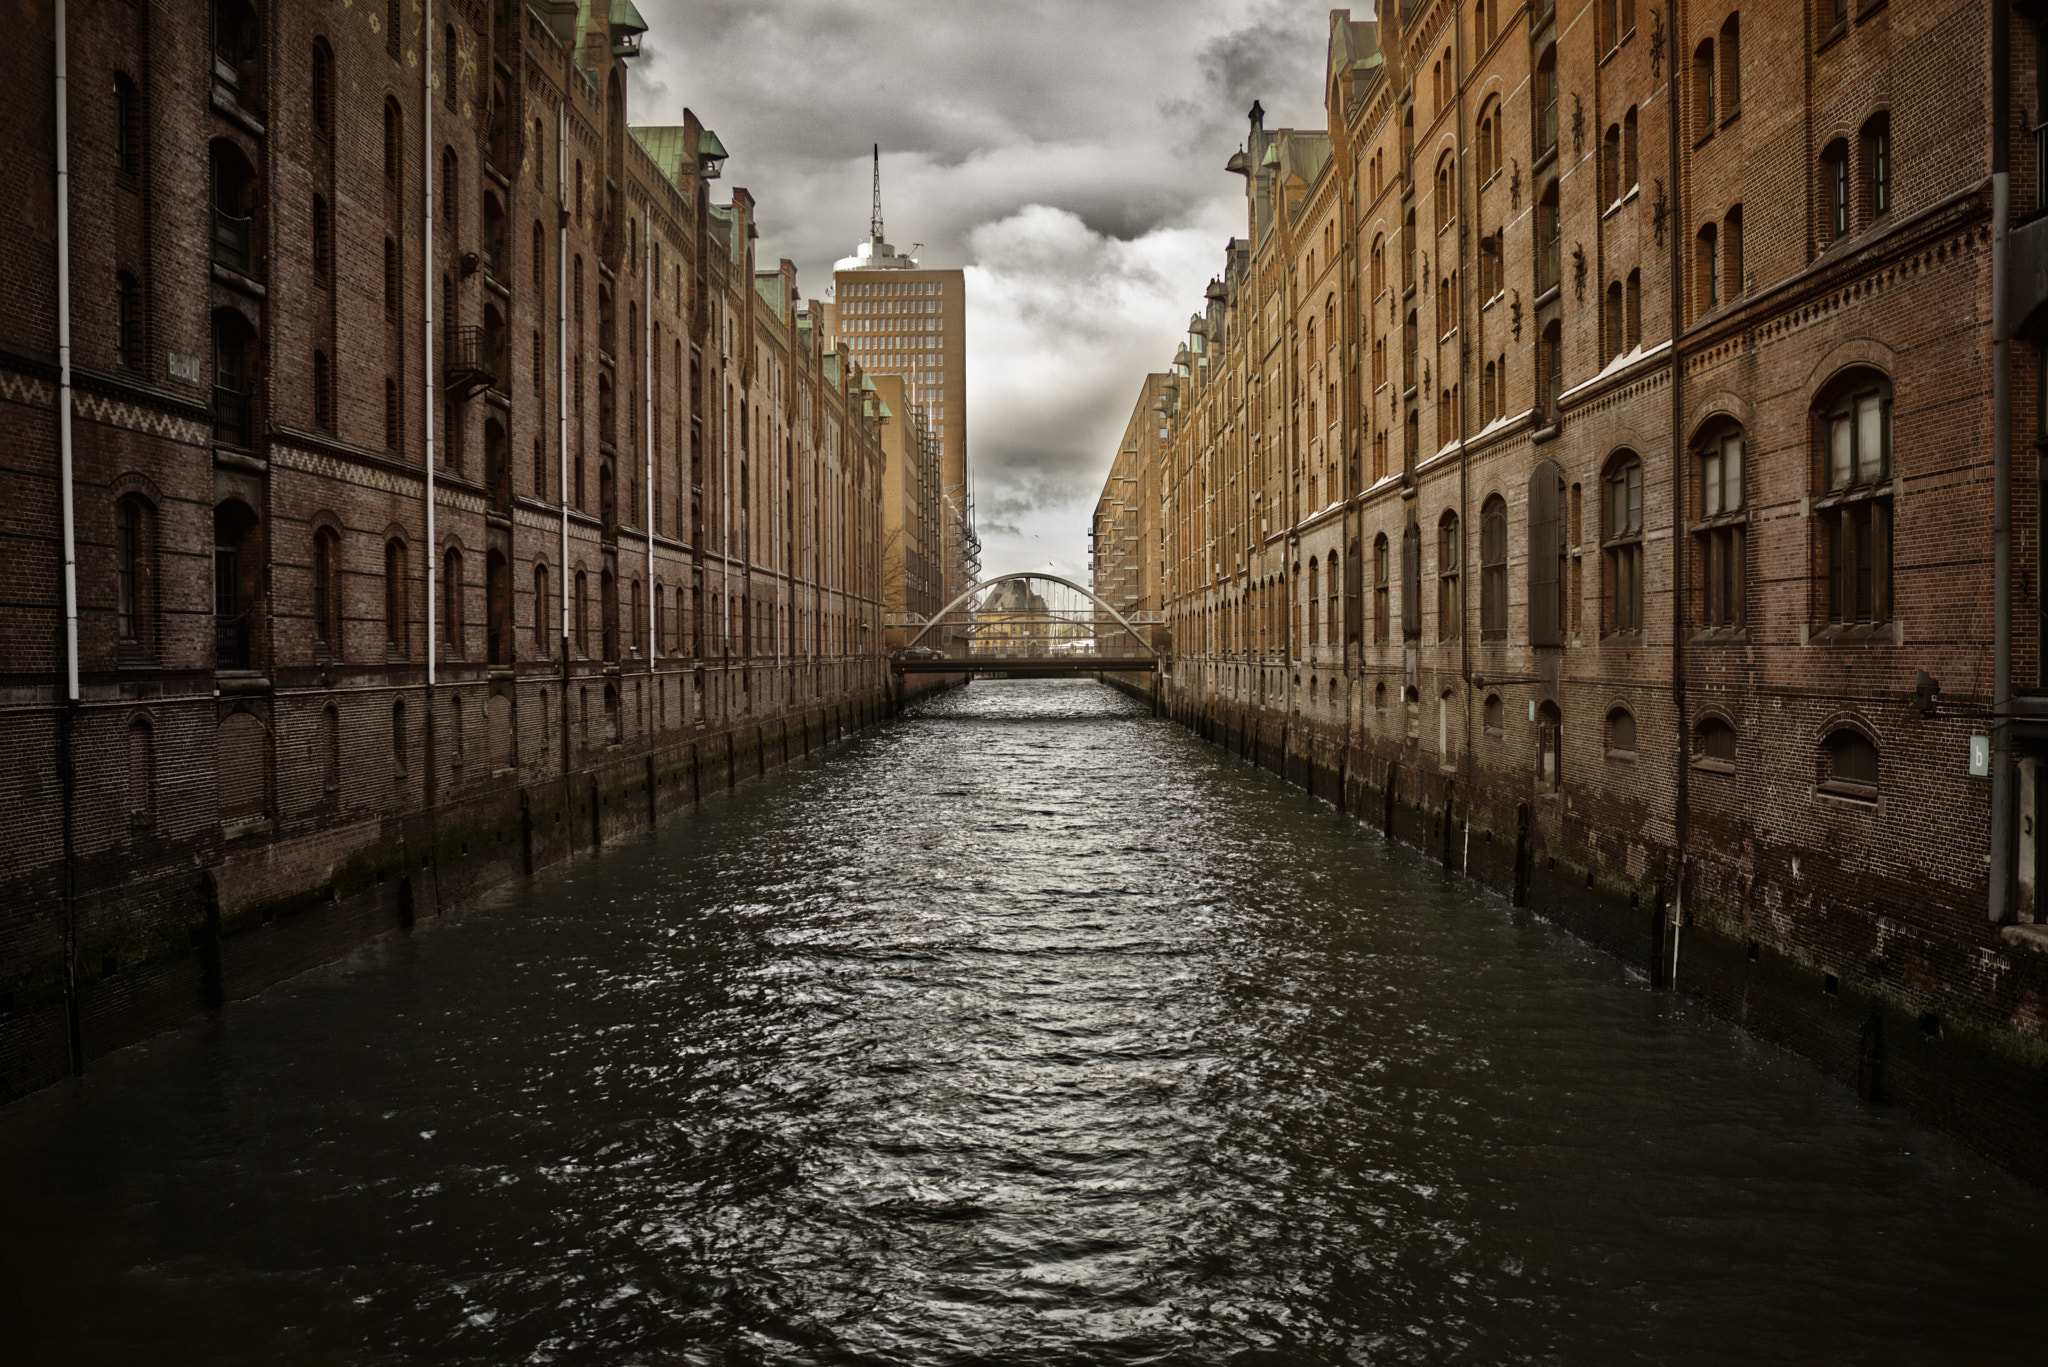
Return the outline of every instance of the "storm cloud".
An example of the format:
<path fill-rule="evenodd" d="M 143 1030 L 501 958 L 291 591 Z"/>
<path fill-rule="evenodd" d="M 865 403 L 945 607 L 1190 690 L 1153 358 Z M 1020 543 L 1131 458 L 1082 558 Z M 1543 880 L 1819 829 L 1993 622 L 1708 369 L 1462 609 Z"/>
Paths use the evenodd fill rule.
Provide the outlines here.
<path fill-rule="evenodd" d="M 650 29 L 632 75 L 635 122 L 676 122 L 687 104 L 730 150 L 724 181 L 747 188 L 759 201 L 760 260 L 792 259 L 806 295 L 824 296 L 833 264 L 867 234 L 870 144 L 881 144 L 886 235 L 902 249 L 919 242 L 924 264 L 967 271 L 969 452 L 989 573 L 1046 566 L 1085 576 L 1087 519 L 1146 372 L 1165 366 L 1208 278 L 1220 271 L 1228 238 L 1243 231 L 1242 182 L 1221 169 L 1244 135 L 1246 109 L 1260 99 L 1272 125 L 1321 126 L 1320 90 L 1329 7 L 1286 0 L 1230 4 L 1215 0 L 1041 0 L 999 4 L 818 0 L 639 0 Z"/>

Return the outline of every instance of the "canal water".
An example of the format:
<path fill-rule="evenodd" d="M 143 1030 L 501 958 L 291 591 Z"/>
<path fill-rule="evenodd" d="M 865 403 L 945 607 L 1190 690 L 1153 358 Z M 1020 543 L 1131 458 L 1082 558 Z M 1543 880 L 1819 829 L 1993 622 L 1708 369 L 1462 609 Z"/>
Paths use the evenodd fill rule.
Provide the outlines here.
<path fill-rule="evenodd" d="M 12 1364 L 1040 1364 L 1621 1363 L 1976 1364 L 2048 1361 L 2048 1201 L 1954 1146 L 1635 980 L 1615 963 L 1094 683 L 984 682 L 917 705 L 904 719 L 667 821 L 650 834 L 318 970 L 0 1113 L 0 1359 Z"/>

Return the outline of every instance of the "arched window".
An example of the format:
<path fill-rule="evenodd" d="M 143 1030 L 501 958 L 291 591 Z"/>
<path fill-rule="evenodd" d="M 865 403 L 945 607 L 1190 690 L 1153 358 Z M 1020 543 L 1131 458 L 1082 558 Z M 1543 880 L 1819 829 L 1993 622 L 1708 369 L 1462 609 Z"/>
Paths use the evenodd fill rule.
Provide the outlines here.
<path fill-rule="evenodd" d="M 464 655 L 464 587 L 462 578 L 463 558 L 459 549 L 450 546 L 444 553 L 442 586 L 443 594 L 442 631 L 446 657 L 453 660 L 461 660 Z"/>
<path fill-rule="evenodd" d="M 1556 50 L 1553 46 L 1545 50 L 1538 62 L 1533 94 L 1535 135 L 1534 155 L 1539 159 L 1556 149 L 1558 134 L 1558 83 Z"/>
<path fill-rule="evenodd" d="M 545 234 L 542 224 L 536 219 L 532 228 L 531 263 L 531 284 L 538 300 L 544 290 L 545 244 Z"/>
<path fill-rule="evenodd" d="M 212 257 L 216 263 L 247 276 L 253 269 L 253 225 L 256 171 L 240 147 L 227 138 L 215 138 L 209 146 L 213 229 L 212 234 Z"/>
<path fill-rule="evenodd" d="M 1438 525 L 1438 584 L 1437 601 L 1438 639 L 1445 641 L 1458 639 L 1462 633 L 1462 612 L 1461 575 L 1462 563 L 1460 523 L 1456 511 L 1445 511 Z"/>
<path fill-rule="evenodd" d="M 1641 305 L 1641 277 L 1639 268 L 1630 272 L 1624 284 L 1623 301 L 1623 343 L 1626 349 L 1633 350 L 1642 346 Z"/>
<path fill-rule="evenodd" d="M 138 88 L 132 78 L 122 71 L 114 74 L 115 171 L 117 176 L 132 182 L 140 175 L 143 137 Z"/>
<path fill-rule="evenodd" d="M 1876 745 L 1862 732 L 1850 727 L 1842 727 L 1831 733 L 1823 743 L 1820 790 L 1834 795 L 1874 802 L 1879 795 L 1880 753 Z"/>
<path fill-rule="evenodd" d="M 1636 108 L 1631 107 L 1624 114 L 1621 127 L 1620 154 L 1617 178 L 1621 193 L 1625 194 L 1639 184 L 1638 155 L 1638 117 Z"/>
<path fill-rule="evenodd" d="M 1609 712 L 1606 721 L 1607 734 L 1606 756 L 1609 760 L 1633 762 L 1636 756 L 1637 742 L 1637 731 L 1636 720 L 1626 708 L 1617 707 Z"/>
<path fill-rule="evenodd" d="M 1695 141 L 1710 135 L 1716 128 L 1716 98 L 1714 64 L 1714 42 L 1710 39 L 1701 42 L 1695 51 L 1692 64 L 1692 86 L 1694 122 L 1693 137 Z"/>
<path fill-rule="evenodd" d="M 533 660 L 544 660 L 550 658 L 550 643 L 554 628 L 553 619 L 549 611 L 550 598 L 548 569 L 544 563 L 535 563 L 532 574 L 533 606 Z"/>
<path fill-rule="evenodd" d="M 1386 290 L 1384 255 L 1385 239 L 1383 235 L 1376 235 L 1373 241 L 1370 256 L 1370 279 L 1372 294 L 1375 299 Z"/>
<path fill-rule="evenodd" d="M 1482 640 L 1500 640 L 1505 638 L 1507 621 L 1507 516 L 1505 500 L 1497 493 L 1488 497 L 1482 505 L 1481 548 L 1482 561 L 1481 604 Z"/>
<path fill-rule="evenodd" d="M 1621 452 L 1611 459 L 1603 482 L 1606 509 L 1603 550 L 1607 597 L 1607 630 L 1611 632 L 1637 632 L 1643 627 L 1643 473 L 1641 461 L 1631 452 Z"/>
<path fill-rule="evenodd" d="M 445 27 L 440 55 L 441 61 L 440 80 L 444 102 L 450 110 L 457 108 L 456 80 L 457 62 L 456 30 L 451 23 Z"/>
<path fill-rule="evenodd" d="M 1610 363 L 1625 350 L 1624 291 L 1622 283 L 1618 280 L 1610 283 L 1606 295 L 1602 319 L 1603 360 Z"/>
<path fill-rule="evenodd" d="M 1740 15 L 1732 12 L 1724 23 L 1720 32 L 1719 73 L 1719 94 L 1721 118 L 1730 119 L 1739 112 L 1741 102 L 1740 57 Z"/>
<path fill-rule="evenodd" d="M 403 161 L 403 120 L 402 111 L 395 97 L 387 97 L 384 109 L 383 169 L 387 188 L 395 191 L 400 187 Z M 396 30 L 395 25 L 392 29 L 394 47 Z M 393 0 L 394 7 L 398 0 Z"/>
<path fill-rule="evenodd" d="M 1447 151 L 1438 161 L 1435 178 L 1435 228 L 1438 233 L 1443 232 L 1456 217 L 1455 156 Z"/>
<path fill-rule="evenodd" d="M 1695 770 L 1725 774 L 1735 772 L 1737 752 L 1737 732 L 1726 722 L 1716 718 L 1709 718 L 1702 721 L 1695 731 L 1692 766 Z"/>
<path fill-rule="evenodd" d="M 245 68 L 255 60 L 260 48 L 261 33 L 257 14 L 247 0 L 213 0 L 213 18 L 215 54 L 226 67 L 226 78 L 230 83 L 242 87 L 250 74 Z"/>
<path fill-rule="evenodd" d="M 1892 511 L 1892 400 L 1890 383 L 1876 371 L 1857 371 L 1839 378 L 1826 389 L 1816 411 L 1824 492 L 1814 505 L 1825 562 L 1827 622 L 1844 625 L 1885 623 L 1891 619 Z"/>
<path fill-rule="evenodd" d="M 334 80 L 333 55 L 324 39 L 315 39 L 311 55 L 309 111 L 313 129 L 323 137 L 331 137 L 333 130 L 333 90 Z"/>
<path fill-rule="evenodd" d="M 1390 639 L 1391 557 L 1389 540 L 1383 532 L 1376 539 L 1374 545 L 1374 619 L 1375 641 L 1384 644 Z"/>
<path fill-rule="evenodd" d="M 1611 205 L 1618 202 L 1625 187 L 1621 179 L 1621 132 L 1619 124 L 1610 125 L 1602 142 L 1599 166 L 1599 194 L 1603 205 Z"/>
<path fill-rule="evenodd" d="M 394 537 L 386 540 L 384 575 L 384 611 L 388 660 L 402 660 L 409 655 L 407 558 L 405 543 Z"/>
<path fill-rule="evenodd" d="M 1499 101 L 1490 99 L 1482 107 L 1476 128 L 1475 153 L 1477 158 L 1476 175 L 1478 184 L 1484 186 L 1499 169 L 1497 120 L 1500 114 Z"/>
<path fill-rule="evenodd" d="M 1746 538 L 1744 437 L 1740 428 L 1721 426 L 1713 430 L 1696 452 L 1698 480 L 1697 509 L 1700 529 L 1697 534 L 1702 595 L 1702 624 L 1709 628 L 1740 627 L 1744 619 Z"/>
<path fill-rule="evenodd" d="M 1536 646 L 1563 646 L 1567 613 L 1567 577 L 1564 572 L 1568 550 L 1564 483 L 1557 463 L 1547 459 L 1539 463 L 1530 480 L 1528 502 L 1529 645 Z"/>
<path fill-rule="evenodd" d="M 321 527 L 315 532 L 313 550 L 313 623 L 316 660 L 340 659 L 342 642 L 339 569 L 340 553 L 338 534 L 330 527 Z"/>
<path fill-rule="evenodd" d="M 114 532 L 116 579 L 117 634 L 123 653 L 151 654 L 156 646 L 154 574 L 155 546 L 153 507 L 139 495 L 128 495 L 114 504 Z"/>
<path fill-rule="evenodd" d="M 1561 789 L 1561 714 L 1555 703 L 1544 701 L 1538 705 L 1536 716 L 1536 786 L 1539 793 L 1555 793 Z"/>
<path fill-rule="evenodd" d="M 1482 712 L 1483 728 L 1489 736 L 1498 738 L 1503 734 L 1505 709 L 1499 694 L 1488 694 L 1484 700 Z"/>

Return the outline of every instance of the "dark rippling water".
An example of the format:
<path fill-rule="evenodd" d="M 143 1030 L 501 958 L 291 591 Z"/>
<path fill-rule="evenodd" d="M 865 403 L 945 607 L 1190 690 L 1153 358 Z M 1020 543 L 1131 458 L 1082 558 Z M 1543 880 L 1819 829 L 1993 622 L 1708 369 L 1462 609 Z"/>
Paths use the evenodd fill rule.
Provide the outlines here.
<path fill-rule="evenodd" d="M 1091 683 L 983 683 L 922 705 L 908 719 L 666 822 L 652 835 L 516 888 L 480 911 L 382 942 L 0 1113 L 0 1361 L 12 1363 L 1132 1363 L 2038 1363 L 2048 1359 L 2048 1202 L 1939 1139 L 1636 982 L 1608 960 Z"/>

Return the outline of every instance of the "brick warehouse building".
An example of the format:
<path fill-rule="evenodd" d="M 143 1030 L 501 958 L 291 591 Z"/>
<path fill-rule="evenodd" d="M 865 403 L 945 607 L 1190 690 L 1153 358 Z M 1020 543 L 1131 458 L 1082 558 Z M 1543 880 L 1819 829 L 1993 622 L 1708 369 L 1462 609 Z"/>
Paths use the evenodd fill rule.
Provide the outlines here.
<path fill-rule="evenodd" d="M 2 56 L 10 163 L 24 180 L 0 231 L 10 287 L 0 305 L 0 455 L 9 487 L 0 533 L 7 571 L 0 806 L 9 830 L 0 882 L 0 1099 L 43 1084 L 94 1055 L 522 870 L 530 871 L 882 715 L 890 699 L 881 653 L 883 421 L 872 387 L 822 333 L 789 265 L 756 270 L 751 200 L 710 201 L 724 148 L 688 114 L 682 127 L 629 128 L 623 78 L 642 26 L 629 3 L 303 3 L 71 0 L 68 17 L 69 496 L 76 551 L 76 690 L 68 645 L 54 15 Z"/>
<path fill-rule="evenodd" d="M 1161 535 L 1097 545 L 1096 581 L 1160 584 L 1170 658 L 1161 698 L 1178 718 L 1565 924 L 1754 1031 L 1959 1134 L 2035 1178 L 2048 1177 L 2048 915 L 2037 909 L 2039 770 L 2048 700 L 2040 617 L 2040 304 L 2048 295 L 2048 227 L 2027 109 L 2040 110 L 2034 11 L 1986 1 L 1635 4 L 1625 0 L 1410 0 L 1370 24 L 1331 14 L 1324 130 L 1267 130 L 1258 108 L 1229 170 L 1246 177 L 1247 217 L 1150 410 L 1160 454 L 1103 497 L 1155 510 Z M 2010 392 L 1995 385 L 1994 304 L 2009 250 Z M 2009 236 L 1994 230 L 2001 119 L 2011 146 Z"/>

